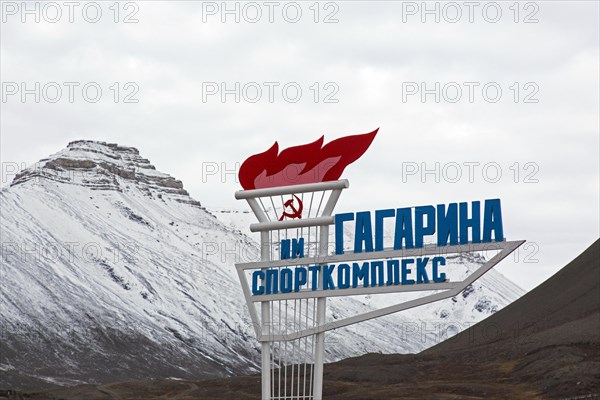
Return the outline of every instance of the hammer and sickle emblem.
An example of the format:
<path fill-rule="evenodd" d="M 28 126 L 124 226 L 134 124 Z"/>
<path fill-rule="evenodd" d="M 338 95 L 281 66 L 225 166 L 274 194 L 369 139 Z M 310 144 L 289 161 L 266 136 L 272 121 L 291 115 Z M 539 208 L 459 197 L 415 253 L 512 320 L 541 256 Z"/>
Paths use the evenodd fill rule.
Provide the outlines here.
<path fill-rule="evenodd" d="M 302 212 L 303 208 L 303 204 L 301 200 L 294 194 L 293 197 L 288 200 L 284 203 L 284 210 L 279 220 L 282 221 L 286 217 L 293 219 L 301 219 Z M 294 202 L 294 198 L 297 200 L 298 208 L 295 207 Z M 293 211 L 288 213 L 289 212 L 285 211 L 289 208 Z"/>

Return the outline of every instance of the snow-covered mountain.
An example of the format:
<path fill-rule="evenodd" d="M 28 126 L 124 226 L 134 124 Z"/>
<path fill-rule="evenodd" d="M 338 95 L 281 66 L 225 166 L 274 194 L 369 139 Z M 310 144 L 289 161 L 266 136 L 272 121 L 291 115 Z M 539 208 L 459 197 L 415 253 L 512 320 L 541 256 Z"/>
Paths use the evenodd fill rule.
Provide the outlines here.
<path fill-rule="evenodd" d="M 48 383 L 102 382 L 156 377 L 197 378 L 257 372 L 260 355 L 234 266 L 244 249 L 257 247 L 256 238 L 247 233 L 248 224 L 256 221 L 248 211 L 206 210 L 184 190 L 182 182 L 156 170 L 135 148 L 101 142 L 77 141 L 17 175 L 11 185 L 0 191 L 2 256 L 0 274 L 0 387 L 27 388 Z M 368 352 L 417 352 L 482 319 L 518 298 L 524 291 L 493 270 L 456 298 L 407 311 L 332 332 L 327 337 L 327 360 L 331 361 Z M 335 320 L 376 308 L 404 297 L 394 296 L 367 296 L 330 300 L 327 314 Z M 481 264 L 482 258 L 454 257 L 451 278 L 460 278 Z"/>

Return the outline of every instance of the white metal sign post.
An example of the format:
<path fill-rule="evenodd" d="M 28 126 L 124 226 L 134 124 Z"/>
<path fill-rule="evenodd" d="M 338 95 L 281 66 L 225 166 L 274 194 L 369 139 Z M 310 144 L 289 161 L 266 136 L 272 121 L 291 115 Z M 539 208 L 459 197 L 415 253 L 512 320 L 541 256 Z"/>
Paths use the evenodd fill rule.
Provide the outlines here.
<path fill-rule="evenodd" d="M 288 380 L 287 371 L 284 371 L 283 381 L 272 382 L 273 368 L 278 369 L 277 378 L 281 377 L 281 364 L 290 361 L 281 358 L 287 354 L 272 354 L 271 343 L 298 340 L 309 335 L 300 335 L 296 332 L 291 332 L 288 324 L 281 325 L 281 314 L 278 323 L 273 322 L 271 312 L 273 308 L 272 302 L 276 302 L 276 310 L 298 314 L 305 310 L 304 328 L 310 332 L 319 326 L 325 326 L 326 296 L 315 297 L 311 303 L 306 297 L 304 305 L 301 299 L 295 299 L 291 309 L 286 302 L 293 299 L 285 296 L 271 299 L 255 299 L 251 293 L 245 270 L 276 268 L 280 270 L 285 265 L 270 267 L 271 263 L 284 261 L 276 259 L 275 251 L 280 245 L 281 238 L 299 240 L 305 233 L 308 237 L 307 252 L 321 259 L 327 258 L 329 243 L 329 226 L 334 223 L 332 213 L 342 190 L 348 187 L 347 180 L 241 191 L 236 193 L 236 199 L 246 199 L 259 222 L 250 226 L 251 232 L 261 232 L 261 262 L 236 265 L 244 293 L 258 337 L 262 344 L 262 399 L 290 398 L 322 399 L 323 360 L 324 354 L 324 331 L 315 334 L 311 344 L 310 353 L 302 355 L 312 366 L 301 371 L 298 365 L 298 371 L 302 376 L 303 382 L 294 381 L 294 377 Z M 279 221 L 278 215 L 285 211 L 285 203 L 288 195 L 301 195 L 304 200 L 310 198 L 305 218 Z M 261 316 L 259 321 L 255 306 L 258 301 L 261 305 Z M 279 240 L 274 242 L 274 235 Z M 277 387 L 276 392 L 270 389 Z"/>

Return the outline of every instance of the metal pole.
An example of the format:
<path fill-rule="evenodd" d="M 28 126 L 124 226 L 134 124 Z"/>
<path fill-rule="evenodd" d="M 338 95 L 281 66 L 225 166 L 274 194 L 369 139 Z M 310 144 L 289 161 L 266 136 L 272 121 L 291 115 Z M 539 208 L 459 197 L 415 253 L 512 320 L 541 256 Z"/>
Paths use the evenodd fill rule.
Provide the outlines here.
<path fill-rule="evenodd" d="M 313 400 L 322 400 L 323 386 L 323 369 L 324 359 L 325 331 L 315 334 L 315 360 L 314 377 Z M 345 180 L 343 186 L 333 189 L 322 214 L 323 217 L 331 216 L 334 208 L 340 196 L 343 189 L 349 187 L 349 182 Z M 318 256 L 322 258 L 328 256 L 329 236 L 329 225 L 321 225 L 320 230 L 319 247 Z M 326 321 L 326 297 L 321 297 L 317 299 L 316 324 L 318 326 L 325 325 Z M 319 275 L 319 289 L 323 290 L 323 274 Z"/>
<path fill-rule="evenodd" d="M 324 355 L 325 333 L 326 332 L 316 333 L 315 342 L 315 358 L 314 379 L 313 400 L 322 400 L 323 386 L 323 371 Z M 319 257 L 326 256 L 328 251 L 329 231 L 329 226 L 320 226 L 319 253 Z M 326 297 L 319 297 L 317 301 L 316 322 L 317 326 L 324 325 L 326 321 Z M 319 276 L 319 289 L 323 289 L 323 277 L 321 273 Z"/>
<path fill-rule="evenodd" d="M 262 341 L 261 349 L 262 361 L 262 366 L 261 370 L 262 376 L 262 400 L 271 400 L 271 378 L 270 341 Z M 270 337 L 270 311 L 269 302 L 267 301 L 261 303 L 261 311 L 262 335 L 266 337 Z M 269 238 L 269 232 L 263 231 L 261 234 L 261 261 L 270 261 L 270 248 L 271 244 Z"/>

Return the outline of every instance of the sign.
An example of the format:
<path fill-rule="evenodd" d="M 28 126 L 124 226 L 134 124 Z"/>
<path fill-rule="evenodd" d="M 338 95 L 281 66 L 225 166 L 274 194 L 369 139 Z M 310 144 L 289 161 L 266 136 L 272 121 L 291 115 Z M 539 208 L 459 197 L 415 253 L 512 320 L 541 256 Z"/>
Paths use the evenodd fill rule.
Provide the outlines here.
<path fill-rule="evenodd" d="M 298 397 L 317 400 L 322 400 L 324 335 L 327 331 L 432 302 L 455 296 L 525 242 L 505 240 L 500 199 L 349 212 L 333 214 L 333 210 L 343 190 L 349 188 L 349 181 L 340 178 L 346 167 L 362 156 L 374 140 L 378 129 L 366 134 L 347 136 L 325 143 L 323 137 L 311 143 L 280 150 L 277 142 L 266 151 L 249 157 L 240 167 L 239 178 L 244 190 L 236 192 L 236 198 L 246 200 L 259 221 L 250 226 L 251 231 L 261 233 L 261 261 L 235 264 L 249 311 L 262 347 L 262 399 Z M 327 297 L 408 292 L 428 292 L 422 297 L 350 317 L 327 321 L 326 304 Z M 446 255 L 490 250 L 498 252 L 462 281 L 449 281 Z M 333 248 L 329 247 L 330 227 L 334 227 Z M 304 373 L 300 374 L 300 365 L 304 359 Z M 288 365 L 293 369 L 290 376 L 285 370 Z M 294 350 L 289 354 L 286 349 L 289 343 Z"/>
<path fill-rule="evenodd" d="M 285 202 L 284 205 L 285 211 L 281 215 L 278 221 L 283 221 L 286 217 L 293 219 L 297 218 L 300 219 L 302 214 L 303 208 L 303 202 L 294 194 L 293 197 Z M 290 208 L 290 212 L 286 211 Z M 294 200 L 296 200 L 296 206 Z"/>
<path fill-rule="evenodd" d="M 502 242 L 504 239 L 500 199 L 484 200 L 483 214 L 481 210 L 481 202 L 443 204 L 406 208 L 377 210 L 373 213 L 368 211 L 335 215 L 335 254 L 345 254 L 345 244 L 353 244 L 355 253 L 383 251 L 385 243 L 384 232 L 386 224 L 394 224 L 393 250 L 422 248 L 427 238 L 432 237 L 437 240 L 436 246 L 456 245 L 461 244 Z M 304 290 L 318 291 L 321 278 L 323 283 L 323 290 L 331 290 L 364 287 L 410 285 L 446 281 L 446 275 L 442 270 L 446 263 L 445 256 L 379 260 L 369 262 L 314 265 L 314 266 L 254 271 L 252 275 L 252 294 L 256 295 L 297 292 Z M 280 259 L 298 258 L 297 262 L 301 263 L 305 253 L 304 249 L 305 243 L 304 238 L 282 240 Z M 344 223 L 355 222 L 354 237 L 344 238 Z M 293 200 L 289 200 L 285 204 L 286 208 Z"/>

